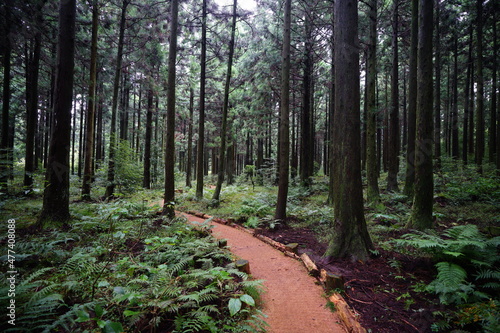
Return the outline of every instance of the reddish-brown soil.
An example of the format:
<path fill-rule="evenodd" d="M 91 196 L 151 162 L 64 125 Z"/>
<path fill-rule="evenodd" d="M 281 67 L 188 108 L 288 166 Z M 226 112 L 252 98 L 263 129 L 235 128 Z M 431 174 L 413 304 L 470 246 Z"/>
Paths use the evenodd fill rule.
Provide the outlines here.
<path fill-rule="evenodd" d="M 381 255 L 366 262 L 352 262 L 344 260 L 334 260 L 323 257 L 327 245 L 319 242 L 313 231 L 305 228 L 295 228 L 283 227 L 276 231 L 264 230 L 258 232 L 282 244 L 296 243 L 300 245 L 299 254 L 306 252 L 316 263 L 319 267 L 331 272 L 344 276 L 345 286 L 344 298 L 360 317 L 360 321 L 363 327 L 375 333 L 396 332 L 432 332 L 431 327 L 433 321 L 432 312 L 439 310 L 436 299 L 431 295 L 413 292 L 412 286 L 416 283 L 428 284 L 432 280 L 435 273 L 432 263 L 427 261 L 408 257 L 396 253 L 379 250 Z"/>
<path fill-rule="evenodd" d="M 215 237 L 227 239 L 229 248 L 236 256 L 249 261 L 251 274 L 255 278 L 263 281 L 265 292 L 262 297 L 263 303 L 263 311 L 267 316 L 266 321 L 269 325 L 268 333 L 323 333 L 346 332 L 339 322 L 338 316 L 326 307 L 327 302 L 322 287 L 315 283 L 315 279 L 309 275 L 304 266 L 298 261 L 289 257 L 246 232 L 224 225 L 213 223 L 213 233 Z M 186 215 L 190 221 L 204 222 L 204 219 L 190 215 Z"/>

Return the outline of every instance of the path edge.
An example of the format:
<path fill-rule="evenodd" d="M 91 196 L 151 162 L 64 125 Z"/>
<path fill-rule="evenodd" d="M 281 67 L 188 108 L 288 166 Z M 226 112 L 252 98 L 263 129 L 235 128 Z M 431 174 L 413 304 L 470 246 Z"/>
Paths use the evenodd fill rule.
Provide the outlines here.
<path fill-rule="evenodd" d="M 208 220 L 209 219 L 216 223 L 228 226 L 247 233 L 255 237 L 283 253 L 285 255 L 301 262 L 308 270 L 310 275 L 316 278 L 316 279 L 327 293 L 325 284 L 320 275 L 311 273 L 314 268 L 308 267 L 307 260 L 290 251 L 284 244 L 277 242 L 266 236 L 255 233 L 254 230 L 245 228 L 237 224 L 233 223 L 221 218 L 213 217 L 197 211 L 187 211 L 184 213 Z M 366 329 L 362 327 L 358 320 L 359 315 L 357 315 L 351 307 L 347 303 L 341 294 L 335 292 L 328 297 L 328 301 L 332 302 L 335 306 L 336 314 L 337 312 L 344 327 L 350 333 L 367 333 Z"/>

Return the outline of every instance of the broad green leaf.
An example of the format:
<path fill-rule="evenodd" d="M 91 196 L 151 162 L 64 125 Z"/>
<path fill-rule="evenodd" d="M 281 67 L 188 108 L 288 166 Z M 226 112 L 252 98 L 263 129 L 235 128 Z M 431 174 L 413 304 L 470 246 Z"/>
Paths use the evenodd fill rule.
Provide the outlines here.
<path fill-rule="evenodd" d="M 132 316 L 140 314 L 140 312 L 138 311 L 125 310 L 123 313 L 123 314 L 125 317 Z"/>
<path fill-rule="evenodd" d="M 124 332 L 124 330 L 122 324 L 117 322 L 109 322 L 105 325 L 104 330 L 104 332 L 107 333 L 119 333 Z"/>
<path fill-rule="evenodd" d="M 245 294 L 240 297 L 240 299 L 241 301 L 249 305 L 250 306 L 255 306 L 255 302 L 253 298 L 249 295 Z"/>
<path fill-rule="evenodd" d="M 77 310 L 76 312 L 78 319 L 77 317 L 76 322 L 86 322 L 90 320 L 90 316 L 88 312 L 84 310 Z"/>
<path fill-rule="evenodd" d="M 102 317 L 102 316 L 104 312 L 104 311 L 101 305 L 97 304 L 95 306 L 95 317 L 98 318 Z"/>
<path fill-rule="evenodd" d="M 242 303 L 240 300 L 240 299 L 235 298 L 231 298 L 229 301 L 228 307 L 230 312 L 230 315 L 233 316 L 241 310 Z"/>

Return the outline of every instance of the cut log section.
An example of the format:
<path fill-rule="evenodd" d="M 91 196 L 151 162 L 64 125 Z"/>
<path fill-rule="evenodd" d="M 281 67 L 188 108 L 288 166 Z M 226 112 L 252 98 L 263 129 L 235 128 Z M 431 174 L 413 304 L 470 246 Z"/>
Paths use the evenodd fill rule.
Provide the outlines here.
<path fill-rule="evenodd" d="M 305 252 L 300 257 L 303 263 L 311 276 L 318 277 L 320 272 L 319 271 L 316 265 Z"/>
<path fill-rule="evenodd" d="M 250 274 L 250 265 L 248 260 L 240 259 L 236 261 L 235 265 L 238 270 L 245 273 Z"/>

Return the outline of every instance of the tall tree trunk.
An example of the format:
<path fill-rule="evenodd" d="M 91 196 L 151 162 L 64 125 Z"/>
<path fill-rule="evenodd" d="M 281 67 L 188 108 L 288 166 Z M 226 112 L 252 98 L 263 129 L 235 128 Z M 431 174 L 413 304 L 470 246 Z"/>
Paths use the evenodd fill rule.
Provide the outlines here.
<path fill-rule="evenodd" d="M 143 163 L 143 188 L 150 189 L 151 187 L 151 151 L 152 131 L 153 109 L 153 96 L 152 83 L 148 82 L 147 103 L 146 119 L 145 130 L 144 154 Z"/>
<path fill-rule="evenodd" d="M 193 132 L 194 110 L 194 91 L 192 87 L 190 89 L 189 116 L 188 131 L 188 148 L 187 146 L 188 153 L 187 158 L 186 181 L 186 186 L 191 188 L 192 173 L 193 159 L 193 147 L 192 143 L 193 137 Z"/>
<path fill-rule="evenodd" d="M 470 29 L 470 36 L 471 38 L 469 43 L 466 79 L 464 95 L 464 115 L 463 138 L 463 146 L 462 153 L 464 165 L 468 163 L 468 156 L 469 130 L 470 108 L 471 103 L 470 100 L 470 87 L 472 80 L 471 74 L 472 70 L 472 33 L 473 29 L 471 24 Z"/>
<path fill-rule="evenodd" d="M 493 60 L 492 77 L 492 91 L 490 113 L 491 111 L 491 118 L 489 142 L 489 161 L 492 163 L 496 163 L 495 156 L 497 149 L 497 135 L 499 134 L 497 131 L 497 122 L 498 118 L 497 109 L 497 77 L 498 61 Z M 496 9 L 493 13 L 493 44 L 494 54 L 498 55 L 497 40 L 497 28 L 498 2 L 496 8 Z"/>
<path fill-rule="evenodd" d="M 368 18 L 369 16 L 369 38 L 367 58 L 366 97 L 367 112 L 366 135 L 366 161 L 367 183 L 367 199 L 370 204 L 376 204 L 380 201 L 380 197 L 378 183 L 377 160 L 376 141 L 377 119 L 376 87 L 377 65 L 376 57 L 377 33 L 377 0 L 371 0 L 368 5 L 369 9 Z"/>
<path fill-rule="evenodd" d="M 171 218 L 175 217 L 174 205 L 175 199 L 175 175 L 174 171 L 175 165 L 175 124 L 176 82 L 176 68 L 177 46 L 178 12 L 179 0 L 172 0 L 171 5 L 171 11 L 170 42 L 169 49 L 167 93 L 167 105 L 166 128 L 165 163 L 165 188 L 163 214 Z"/>
<path fill-rule="evenodd" d="M 414 193 L 415 167 L 415 149 L 416 127 L 417 86 L 417 61 L 418 39 L 418 0 L 412 0 L 411 38 L 410 45 L 409 74 L 409 85 L 407 126 L 408 130 L 406 162 L 406 167 L 405 184 L 403 193 L 410 198 L 412 198 Z"/>
<path fill-rule="evenodd" d="M 203 199 L 204 171 L 205 160 L 204 156 L 205 152 L 205 96 L 206 74 L 206 45 L 207 23 L 207 0 L 203 0 L 202 5 L 202 37 L 201 41 L 200 72 L 200 91 L 199 114 L 198 139 L 197 148 L 197 169 L 196 173 L 197 177 L 196 181 L 196 198 L 199 200 Z"/>
<path fill-rule="evenodd" d="M 220 194 L 223 182 L 224 182 L 225 166 L 225 159 L 227 135 L 227 122 L 229 103 L 229 93 L 232 69 L 235 44 L 236 19 L 237 17 L 237 0 L 233 0 L 233 10 L 231 32 L 231 36 L 229 46 L 229 56 L 224 93 L 223 112 L 222 118 L 221 139 L 218 176 L 216 187 L 213 196 L 212 200 L 218 203 L 220 199 Z"/>
<path fill-rule="evenodd" d="M 89 96 L 87 106 L 86 140 L 85 149 L 84 167 L 82 189 L 82 199 L 89 200 L 91 192 L 91 186 L 94 170 L 94 154 L 95 146 L 94 142 L 95 134 L 95 120 L 96 98 L 97 76 L 97 59 L 98 25 L 99 15 L 98 0 L 93 0 L 92 17 L 91 57 L 90 68 Z"/>
<path fill-rule="evenodd" d="M 435 48 L 435 55 L 436 59 L 435 70 L 435 83 L 436 81 L 435 87 L 434 122 L 434 153 L 436 160 L 436 167 L 440 168 L 441 162 L 441 70 L 442 66 L 441 59 L 441 41 L 440 16 L 441 6 L 438 0 L 435 5 L 436 5 L 436 21 Z"/>
<path fill-rule="evenodd" d="M 391 100 L 389 126 L 389 140 L 388 163 L 387 191 L 398 191 L 398 181 L 397 177 L 399 168 L 399 149 L 401 137 L 400 136 L 399 111 L 399 60 L 398 37 L 398 32 L 399 20 L 398 16 L 399 0 L 393 0 L 393 12 L 392 23 L 393 27 L 392 46 L 392 51 L 391 84 Z"/>
<path fill-rule="evenodd" d="M 3 85 L 2 108 L 2 126 L 0 146 L 0 193 L 7 194 L 8 192 L 8 182 L 10 166 L 10 155 L 12 154 L 9 143 L 10 121 L 11 77 L 11 61 L 12 45 L 10 32 L 11 24 L 11 14 L 12 0 L 6 0 L 5 7 L 6 12 L 5 13 L 4 27 L 5 35 L 1 37 L 4 38 L 3 69 Z"/>
<path fill-rule="evenodd" d="M 59 26 L 56 83 L 55 87 L 54 118 L 53 132 L 51 138 L 46 177 L 46 184 L 44 192 L 42 210 L 37 223 L 38 228 L 43 228 L 45 221 L 54 221 L 62 227 L 70 220 L 69 205 L 69 146 L 71 130 L 71 112 L 73 92 L 73 81 L 75 37 L 76 0 L 61 0 L 59 8 Z"/>
<path fill-rule="evenodd" d="M 477 12 L 477 23 L 476 21 L 477 29 L 477 55 L 476 59 L 477 65 L 477 81 L 476 114 L 476 154 L 475 161 L 478 168 L 478 172 L 482 174 L 483 170 L 483 161 L 485 146 L 485 135 L 484 112 L 484 85 L 483 62 L 483 0 L 477 0 L 476 4 Z"/>
<path fill-rule="evenodd" d="M 34 155 L 36 131 L 38 120 L 38 86 L 39 68 L 41 49 L 41 31 L 36 31 L 34 39 L 34 45 L 33 52 L 27 60 L 27 67 L 26 102 L 27 106 L 26 129 L 26 144 L 25 161 L 24 186 L 31 190 L 33 183 L 33 174 L 35 170 L 35 164 Z M 38 25 L 41 20 L 38 17 L 36 20 L 35 29 L 39 29 Z M 37 8 L 35 16 L 39 17 L 41 8 Z"/>
<path fill-rule="evenodd" d="M 458 116 L 458 36 L 454 36 L 454 58 L 453 67 L 454 65 L 452 83 L 453 91 L 453 95 L 451 111 L 451 151 L 453 159 L 459 159 L 459 139 Z"/>
<path fill-rule="evenodd" d="M 415 182 L 414 187 L 415 191 L 409 226 L 420 230 L 431 228 L 433 224 L 432 212 L 433 202 L 433 158 L 432 154 L 433 134 L 433 119 L 432 115 L 433 107 L 432 55 L 433 33 L 433 0 L 420 0 L 419 9 L 419 27 L 417 87 L 417 126 L 415 152 L 415 160 L 419 162 L 415 164 Z"/>
<path fill-rule="evenodd" d="M 354 260 L 366 260 L 369 256 L 369 250 L 374 248 L 367 229 L 364 213 L 361 175 L 360 136 L 360 95 L 358 27 L 358 1 L 354 0 L 335 1 L 334 7 L 335 23 L 335 81 L 343 83 L 335 85 L 334 142 L 334 153 L 333 157 L 335 161 L 334 172 L 334 220 L 332 224 L 331 238 L 326 255 Z"/>
<path fill-rule="evenodd" d="M 309 186 L 311 182 L 311 178 L 313 174 L 314 162 L 314 147 L 312 127 L 312 104 L 313 100 L 312 77 L 314 63 L 313 62 L 313 53 L 312 28 L 313 22 L 311 22 L 311 4 L 306 1 L 305 24 L 305 47 L 304 54 L 303 77 L 303 99 L 302 106 L 301 129 L 300 158 L 300 176 L 302 185 Z"/>
<path fill-rule="evenodd" d="M 107 184 L 104 196 L 107 200 L 113 197 L 116 184 L 115 183 L 115 156 L 117 145 L 117 135 L 116 131 L 117 127 L 117 113 L 120 78 L 122 68 L 124 37 L 127 7 L 131 0 L 123 0 L 122 4 L 121 13 L 118 44 L 117 56 L 114 79 L 111 116 L 111 120 L 109 142 L 108 170 L 107 177 Z"/>
<path fill-rule="evenodd" d="M 278 194 L 275 214 L 274 216 L 276 220 L 283 220 L 286 218 L 289 178 L 289 119 L 290 97 L 290 70 L 291 66 L 290 55 L 291 31 L 291 0 L 285 0 L 284 15 L 283 40 L 282 57 L 281 86 L 280 118 L 279 131 L 280 136 L 279 145 L 279 153 L 280 151 L 278 171 L 279 169 L 278 188 Z"/>

